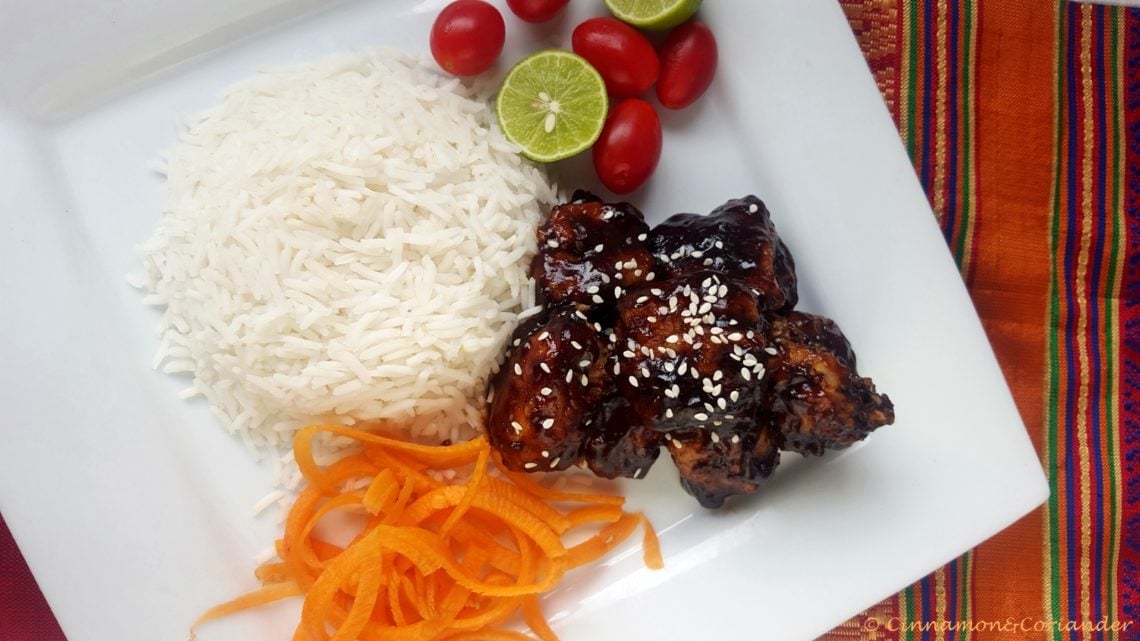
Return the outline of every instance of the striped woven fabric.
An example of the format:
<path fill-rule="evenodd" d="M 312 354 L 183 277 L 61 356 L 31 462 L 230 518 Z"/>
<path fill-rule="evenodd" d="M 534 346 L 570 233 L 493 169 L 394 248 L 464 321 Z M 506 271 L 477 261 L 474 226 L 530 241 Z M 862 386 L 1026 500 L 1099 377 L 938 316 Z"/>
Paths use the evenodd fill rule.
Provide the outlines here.
<path fill-rule="evenodd" d="M 826 635 L 824 639 L 1060 641 L 1140 639 L 1140 10 L 1046 0 L 841 0 L 972 296 L 1047 473 L 1053 494 L 1047 504 L 993 539 Z"/>

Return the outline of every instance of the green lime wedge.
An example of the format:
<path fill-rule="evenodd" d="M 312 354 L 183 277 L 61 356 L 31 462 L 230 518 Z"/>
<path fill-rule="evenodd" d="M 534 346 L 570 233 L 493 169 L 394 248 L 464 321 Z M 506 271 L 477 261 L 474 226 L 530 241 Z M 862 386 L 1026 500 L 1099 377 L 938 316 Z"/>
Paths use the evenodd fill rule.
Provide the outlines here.
<path fill-rule="evenodd" d="M 605 0 L 606 5 L 613 15 L 624 22 L 643 29 L 652 30 L 664 30 L 677 26 L 695 14 L 701 4 L 701 0 Z"/>
<path fill-rule="evenodd" d="M 608 100 L 604 82 L 599 73 L 582 57 L 567 51 L 545 50 L 531 55 L 517 63 L 506 75 L 496 100 L 496 110 L 500 126 L 507 139 L 520 146 L 525 157 L 542 162 L 551 162 L 571 157 L 589 148 L 599 138 L 608 111 Z"/>

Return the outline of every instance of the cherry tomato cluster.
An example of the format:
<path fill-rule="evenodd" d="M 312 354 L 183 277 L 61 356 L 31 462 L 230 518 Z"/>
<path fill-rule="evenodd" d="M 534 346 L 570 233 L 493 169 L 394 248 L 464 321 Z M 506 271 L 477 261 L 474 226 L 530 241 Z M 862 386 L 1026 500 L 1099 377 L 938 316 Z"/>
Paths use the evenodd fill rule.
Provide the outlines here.
<path fill-rule="evenodd" d="M 652 105 L 642 98 L 653 87 L 659 104 L 670 109 L 684 109 L 699 99 L 711 85 L 718 61 L 716 40 L 708 26 L 693 18 L 672 29 L 656 47 L 641 31 L 612 17 L 595 17 L 582 22 L 572 31 L 572 49 L 598 70 L 614 103 L 593 152 L 593 164 L 602 184 L 619 195 L 637 190 L 650 178 L 660 159 L 663 138 L 660 118 Z M 443 69 L 457 75 L 474 75 L 489 69 L 501 53 L 505 39 L 505 26 L 501 13 L 483 0 L 455 0 L 441 11 L 432 28 L 430 44 L 433 56 Z M 550 20 L 565 8 L 570 0 L 507 0 L 508 7 L 519 19 L 534 23 Z"/>

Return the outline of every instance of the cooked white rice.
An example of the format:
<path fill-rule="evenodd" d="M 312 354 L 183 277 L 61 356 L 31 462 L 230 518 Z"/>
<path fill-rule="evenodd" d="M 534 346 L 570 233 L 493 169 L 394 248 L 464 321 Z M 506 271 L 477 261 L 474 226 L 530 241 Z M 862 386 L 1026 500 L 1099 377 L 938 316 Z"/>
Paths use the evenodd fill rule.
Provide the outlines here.
<path fill-rule="evenodd" d="M 165 307 L 155 367 L 194 375 L 188 396 L 203 394 L 223 425 L 240 436 L 256 451 L 282 449 L 296 427 L 315 420 L 354 421 L 386 418 L 408 427 L 412 436 L 462 439 L 479 427 L 482 392 L 521 313 L 535 304 L 527 267 L 535 247 L 535 226 L 557 197 L 543 172 L 522 160 L 494 125 L 494 115 L 477 91 L 440 74 L 415 59 L 385 51 L 369 51 L 266 72 L 230 88 L 219 106 L 189 120 L 163 165 L 166 180 L 164 212 L 155 235 L 140 247 L 145 271 L 137 283 L 150 292 L 146 302 Z"/>

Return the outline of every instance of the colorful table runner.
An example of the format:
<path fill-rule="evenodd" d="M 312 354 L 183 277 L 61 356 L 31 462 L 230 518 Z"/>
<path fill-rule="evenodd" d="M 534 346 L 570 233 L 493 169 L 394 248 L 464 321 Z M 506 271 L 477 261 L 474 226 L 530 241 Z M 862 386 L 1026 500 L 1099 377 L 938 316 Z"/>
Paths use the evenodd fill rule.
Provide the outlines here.
<path fill-rule="evenodd" d="M 1060 641 L 1140 639 L 1140 10 L 1044 0 L 841 0 L 960 268 L 1048 476 L 1052 495 L 1048 503 L 989 541 L 826 635 L 824 639 Z M 947 527 L 968 515 L 941 515 L 933 504 L 929 513 L 903 517 L 947 519 Z M 969 398 L 948 398 L 947 402 L 970 403 Z"/>

